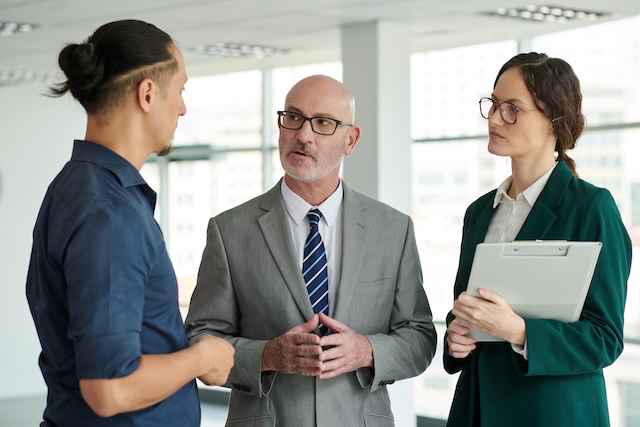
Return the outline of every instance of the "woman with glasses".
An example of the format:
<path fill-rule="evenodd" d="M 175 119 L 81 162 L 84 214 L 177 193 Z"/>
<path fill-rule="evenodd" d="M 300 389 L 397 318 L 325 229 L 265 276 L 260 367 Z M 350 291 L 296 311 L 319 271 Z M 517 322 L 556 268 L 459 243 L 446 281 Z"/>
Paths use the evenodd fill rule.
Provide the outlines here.
<path fill-rule="evenodd" d="M 609 419 L 605 386 L 602 369 L 615 361 L 622 351 L 624 310 L 631 259 L 631 243 L 611 194 L 578 178 L 574 162 L 567 154 L 584 130 L 585 122 L 581 110 L 580 84 L 570 65 L 563 60 L 534 52 L 514 56 L 499 71 L 491 97 L 480 99 L 480 113 L 488 121 L 489 153 L 511 157 L 512 173 L 497 189 L 484 195 L 470 205 L 465 214 L 459 266 L 455 283 L 453 308 L 447 317 L 447 332 L 445 337 L 444 366 L 449 373 L 460 373 L 447 426 L 457 426 L 609 426 Z M 516 314 L 501 296 L 487 290 L 481 290 L 479 298 L 465 293 L 477 244 L 537 239 L 545 240 L 598 241 L 603 244 L 583 310 L 577 322 L 567 323 L 550 319 L 523 318 Z M 501 338 L 501 342 L 480 342 L 469 336 L 470 328 Z M 563 277 L 558 277 L 556 286 L 563 286 Z"/>

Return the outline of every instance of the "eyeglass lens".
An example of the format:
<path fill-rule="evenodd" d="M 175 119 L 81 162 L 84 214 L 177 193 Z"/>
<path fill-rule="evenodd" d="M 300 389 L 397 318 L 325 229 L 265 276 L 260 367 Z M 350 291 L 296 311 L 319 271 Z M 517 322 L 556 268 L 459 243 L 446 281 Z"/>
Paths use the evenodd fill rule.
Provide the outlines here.
<path fill-rule="evenodd" d="M 336 131 L 338 124 L 336 121 L 328 118 L 318 117 L 307 118 L 297 113 L 283 112 L 280 116 L 280 124 L 287 129 L 296 130 L 301 128 L 306 120 L 310 120 L 312 131 L 322 135 L 331 135 Z"/>
<path fill-rule="evenodd" d="M 516 120 L 517 108 L 512 103 L 506 102 L 499 103 L 489 98 L 482 98 L 480 101 L 480 107 L 482 118 L 489 119 L 491 115 L 495 112 L 496 108 L 499 108 L 502 119 L 508 124 L 514 124 Z"/>

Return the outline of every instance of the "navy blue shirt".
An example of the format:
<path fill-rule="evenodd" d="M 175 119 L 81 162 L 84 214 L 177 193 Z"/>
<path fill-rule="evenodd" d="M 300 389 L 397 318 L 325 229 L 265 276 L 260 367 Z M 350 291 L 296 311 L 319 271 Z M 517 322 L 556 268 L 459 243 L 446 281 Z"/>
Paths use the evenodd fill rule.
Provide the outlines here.
<path fill-rule="evenodd" d="M 177 282 L 160 229 L 153 216 L 156 194 L 146 183 L 134 166 L 104 146 L 86 141 L 75 141 L 72 158 L 50 185 L 40 210 L 33 234 L 33 245 L 26 287 L 28 301 L 42 347 L 39 364 L 48 387 L 48 394 L 43 426 L 200 426 L 200 408 L 195 380 L 190 382 L 164 401 L 145 409 L 105 418 L 96 416 L 81 397 L 78 379 L 113 378 L 126 376 L 137 370 L 141 354 L 167 354 L 186 348 L 188 344 L 179 311 Z"/>

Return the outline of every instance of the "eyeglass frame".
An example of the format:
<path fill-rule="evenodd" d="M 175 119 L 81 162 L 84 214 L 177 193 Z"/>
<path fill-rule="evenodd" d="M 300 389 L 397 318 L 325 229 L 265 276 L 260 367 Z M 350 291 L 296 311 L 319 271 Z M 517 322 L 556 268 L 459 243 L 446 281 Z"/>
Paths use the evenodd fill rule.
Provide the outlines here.
<path fill-rule="evenodd" d="M 536 108 L 529 110 L 525 110 L 515 105 L 511 102 L 507 101 L 501 101 L 493 112 L 495 113 L 496 110 L 500 111 L 500 117 L 506 124 L 511 125 L 515 125 L 518 120 L 518 112 L 527 113 L 531 111 L 541 111 Z M 506 121 L 502 113 L 502 108 L 501 108 L 503 104 L 509 104 L 515 109 L 513 123 Z M 489 113 L 489 117 L 486 117 L 482 113 L 482 104 L 483 100 L 491 101 L 491 109 L 496 104 L 493 99 L 487 96 L 483 96 L 478 103 L 480 107 L 480 116 L 484 119 L 489 120 L 489 118 L 493 113 Z M 564 116 L 559 116 L 554 119 L 551 119 L 551 123 L 554 123 L 559 120 L 564 118 Z"/>
<path fill-rule="evenodd" d="M 290 130 L 297 130 L 301 129 L 306 121 L 309 121 L 311 129 L 316 134 L 324 136 L 329 136 L 334 135 L 337 130 L 338 126 L 354 126 L 354 124 L 345 122 L 334 118 L 322 116 L 307 117 L 297 112 L 285 110 L 281 110 L 277 112 L 279 125 L 284 128 Z M 313 119 L 322 119 L 329 120 L 336 123 L 336 125 L 332 133 L 329 134 L 325 133 L 321 133 L 315 130 L 313 124 Z M 283 117 L 287 114 L 291 114 L 296 115 L 302 118 L 301 125 L 297 128 L 292 128 L 284 126 L 283 121 Z"/>
<path fill-rule="evenodd" d="M 492 103 L 492 109 L 496 104 L 493 98 L 489 97 L 482 97 L 479 101 L 479 105 L 481 117 L 488 120 L 492 114 L 497 110 L 500 114 L 500 116 L 505 123 L 512 125 L 517 122 L 517 112 L 523 112 L 540 111 L 536 108 L 534 108 L 529 110 L 525 110 L 519 107 L 508 101 L 502 101 L 497 103 L 497 106 L 493 112 L 489 112 L 488 117 L 484 117 L 482 109 L 482 103 L 486 100 Z M 507 121 L 504 116 L 502 110 L 502 105 L 507 104 L 514 108 L 514 118 L 513 122 Z M 560 119 L 562 116 L 552 120 L 553 121 Z"/>

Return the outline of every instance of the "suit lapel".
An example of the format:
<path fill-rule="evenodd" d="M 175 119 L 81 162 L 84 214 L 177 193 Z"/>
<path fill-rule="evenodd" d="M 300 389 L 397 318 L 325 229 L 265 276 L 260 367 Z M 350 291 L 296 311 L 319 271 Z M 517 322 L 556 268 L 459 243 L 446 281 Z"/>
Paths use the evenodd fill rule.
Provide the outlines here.
<path fill-rule="evenodd" d="M 300 311 L 307 320 L 313 316 L 313 310 L 305 287 L 300 268 L 297 261 L 299 257 L 295 253 L 288 224 L 287 214 L 282 201 L 279 183 L 266 193 L 260 207 L 267 212 L 257 220 L 272 256 Z"/>
<path fill-rule="evenodd" d="M 342 254 L 341 275 L 335 304 L 334 317 L 338 319 L 346 319 L 350 305 L 360 273 L 367 245 L 368 225 L 368 218 L 362 214 L 366 208 L 361 202 L 356 193 L 343 183 L 344 192 L 343 205 Z"/>
<path fill-rule="evenodd" d="M 474 248 L 474 252 L 477 244 L 484 242 L 487 231 L 494 213 L 493 204 L 494 197 L 490 197 L 475 221 L 475 223 L 470 225 L 465 237 L 465 247 L 470 247 Z M 492 195 L 495 196 L 495 191 Z"/>

